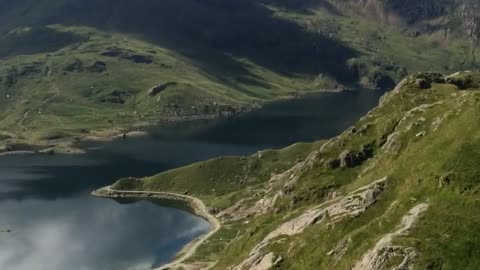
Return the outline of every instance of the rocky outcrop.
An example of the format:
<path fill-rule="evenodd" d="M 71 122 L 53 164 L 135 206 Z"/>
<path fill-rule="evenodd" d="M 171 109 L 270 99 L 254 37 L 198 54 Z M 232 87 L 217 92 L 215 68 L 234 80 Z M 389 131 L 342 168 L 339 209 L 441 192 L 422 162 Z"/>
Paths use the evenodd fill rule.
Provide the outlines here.
<path fill-rule="evenodd" d="M 352 168 L 360 165 L 365 161 L 372 157 L 373 157 L 373 149 L 370 145 L 367 145 L 363 146 L 361 151 L 357 152 L 348 151 L 348 150 L 342 153 L 339 158 L 340 160 L 340 166 L 344 168 Z"/>
<path fill-rule="evenodd" d="M 387 74 L 383 72 L 373 72 L 373 73 L 366 76 L 361 79 L 361 82 L 364 87 L 371 89 L 375 89 L 385 91 L 390 90 L 394 88 L 396 84 L 393 78 Z"/>
<path fill-rule="evenodd" d="M 348 238 L 345 238 L 339 241 L 333 250 L 329 251 L 326 255 L 332 257 L 334 261 L 334 264 L 337 264 L 342 258 L 346 253 L 348 251 L 348 247 L 352 240 L 349 236 Z"/>
<path fill-rule="evenodd" d="M 249 199 L 246 198 L 242 199 L 232 206 L 218 213 L 217 217 L 223 219 L 227 219 L 230 221 L 235 221 L 246 218 L 254 214 L 255 213 L 255 209 L 248 204 L 248 200 Z"/>
<path fill-rule="evenodd" d="M 440 84 L 445 83 L 445 77 L 443 74 L 439 73 L 417 73 L 419 74 L 414 74 L 409 78 L 414 82 L 418 82 L 416 81 L 421 80 L 424 82 L 428 85 L 430 85 L 434 83 L 436 83 Z M 420 89 L 424 89 L 426 88 L 422 88 Z"/>
<path fill-rule="evenodd" d="M 460 13 L 463 20 L 463 25 L 466 32 L 468 36 L 472 38 L 476 42 L 478 42 L 480 38 L 480 2 L 477 0 L 464 0 L 460 5 Z"/>
<path fill-rule="evenodd" d="M 389 179 L 385 177 L 381 179 L 350 193 L 344 197 L 331 200 L 307 211 L 302 215 L 283 224 L 264 238 L 250 253 L 247 259 L 233 269 L 236 270 L 253 269 L 262 263 L 266 256 L 271 256 L 271 253 L 264 250 L 267 246 L 281 236 L 291 236 L 299 234 L 309 227 L 314 225 L 323 223 L 330 224 L 334 224 L 347 218 L 359 216 L 375 203 L 386 188 Z"/>
<path fill-rule="evenodd" d="M 79 59 L 73 59 L 73 60 L 65 64 L 62 69 L 65 71 L 70 72 L 75 72 L 82 71 L 83 69 L 83 62 Z"/>
<path fill-rule="evenodd" d="M 107 69 L 107 63 L 106 63 L 102 61 L 96 61 L 87 67 L 87 71 L 88 70 L 92 72 L 101 73 L 106 71 Z"/>
<path fill-rule="evenodd" d="M 100 102 L 104 103 L 123 104 L 125 103 L 127 98 L 129 98 L 132 94 L 129 92 L 122 90 L 113 90 L 110 94 L 101 98 L 100 97 Z"/>
<path fill-rule="evenodd" d="M 25 76 L 34 75 L 38 74 L 42 72 L 42 64 L 44 63 L 39 62 L 35 62 L 37 63 L 31 63 L 20 66 L 19 73 L 20 76 Z"/>
<path fill-rule="evenodd" d="M 352 74 L 360 83 L 362 87 L 369 89 L 373 89 L 385 91 L 390 90 L 394 88 L 396 84 L 390 73 L 403 77 L 405 76 L 406 70 L 396 65 L 392 65 L 375 61 L 370 62 L 356 58 L 348 59 L 347 65 L 349 70 Z M 389 72 L 385 72 L 388 70 Z"/>
<path fill-rule="evenodd" d="M 413 259 L 417 256 L 417 252 L 413 248 L 394 245 L 393 242 L 394 238 L 399 236 L 408 235 L 409 232 L 415 224 L 419 217 L 426 211 L 427 211 L 429 206 L 426 204 L 422 203 L 413 208 L 403 217 L 401 225 L 399 229 L 382 237 L 371 250 L 366 253 L 358 263 L 354 266 L 352 270 L 382 270 L 386 268 L 393 257 L 401 258 L 401 263 L 390 269 L 399 270 L 408 270 L 413 262 Z"/>
<path fill-rule="evenodd" d="M 275 266 L 279 264 L 283 260 L 281 256 L 277 257 L 274 253 L 270 252 L 264 256 L 258 261 L 251 265 L 252 266 L 248 269 L 251 270 L 267 270 L 274 269 Z"/>
<path fill-rule="evenodd" d="M 282 173 L 278 174 L 273 174 L 269 180 L 267 193 L 270 193 L 270 196 L 266 196 L 258 201 L 256 202 L 255 206 L 251 208 L 251 212 L 255 214 L 262 214 L 272 210 L 276 203 L 278 199 L 282 197 L 291 193 L 295 187 L 299 179 L 302 172 L 311 168 L 318 162 L 318 158 L 327 146 L 333 143 L 330 141 L 323 145 L 319 150 L 312 153 L 303 161 L 297 163 L 292 167 L 286 171 Z"/>
<path fill-rule="evenodd" d="M 152 88 L 148 90 L 148 95 L 151 97 L 153 97 L 166 90 L 167 88 L 178 85 L 178 83 L 176 82 L 166 82 L 168 83 L 163 83 L 153 87 Z"/>
<path fill-rule="evenodd" d="M 450 75 L 445 78 L 446 82 L 447 83 L 452 84 L 456 86 L 460 89 L 463 90 L 471 88 L 476 88 L 480 87 L 480 80 L 476 79 L 474 75 L 472 75 L 472 72 L 467 71 L 465 72 L 458 72 Z"/>
<path fill-rule="evenodd" d="M 142 54 L 136 53 L 130 50 L 126 50 L 116 47 L 109 47 L 99 54 L 106 57 L 118 57 L 118 58 L 131 61 L 135 63 L 139 63 L 148 64 L 153 63 L 154 59 L 152 55 L 146 54 Z"/>
<path fill-rule="evenodd" d="M 412 88 L 407 86 L 413 86 L 418 89 L 429 89 L 433 83 L 442 84 L 447 83 L 446 79 L 449 77 L 439 73 L 434 73 L 419 73 L 411 75 L 405 78 L 399 83 L 397 85 L 394 89 L 386 94 L 380 98 L 379 107 L 381 108 L 386 104 L 395 96 Z"/>
<path fill-rule="evenodd" d="M 125 55 L 121 58 L 124 59 L 129 60 L 135 63 L 139 63 L 148 64 L 153 63 L 154 58 L 150 55 L 138 54 L 129 54 Z"/>
<path fill-rule="evenodd" d="M 319 150 L 313 152 L 303 161 L 298 162 L 292 167 L 283 173 L 277 174 L 273 174 L 269 180 L 267 192 L 269 195 L 259 200 L 251 210 L 252 213 L 257 214 L 263 214 L 272 210 L 279 199 L 293 192 L 303 172 L 319 166 L 332 166 L 329 168 L 334 169 L 340 167 L 341 163 L 340 159 L 328 160 L 325 159 L 325 155 L 331 151 L 340 147 L 341 147 L 341 141 L 337 138 L 333 138 L 322 145 Z M 364 161 L 373 156 L 373 150 L 370 145 L 365 145 L 360 152 L 354 153 L 358 161 Z M 293 202 L 298 199 L 298 197 L 294 197 Z"/>
<path fill-rule="evenodd" d="M 8 139 L 12 139 L 16 137 L 17 136 L 13 133 L 5 131 L 0 131 L 0 141 L 6 140 Z"/>
<path fill-rule="evenodd" d="M 20 76 L 16 68 L 12 66 L 11 67 L 5 68 L 0 75 L 0 81 L 2 85 L 8 88 L 14 86 L 17 82 L 19 78 L 18 77 Z"/>
<path fill-rule="evenodd" d="M 104 50 L 104 51 L 100 53 L 100 55 L 108 57 L 117 57 L 122 55 L 123 54 L 123 50 L 119 48 L 115 47 L 110 47 Z"/>
<path fill-rule="evenodd" d="M 202 270 L 211 269 L 213 265 L 212 263 L 198 262 L 195 262 L 191 263 L 180 263 L 173 266 L 169 267 L 165 269 L 159 268 L 162 270 Z M 153 269 L 156 270 L 160 270 L 158 269 Z"/>
<path fill-rule="evenodd" d="M 476 42 L 478 42 L 480 37 L 480 2 L 477 0 L 383 0 L 350 0 L 364 16 L 372 17 L 383 22 L 396 25 L 406 25 L 411 28 L 410 35 L 416 37 L 422 34 L 442 30 L 446 33 L 453 31 L 462 32 Z M 327 0 L 340 8 L 348 1 L 332 0 Z"/>
<path fill-rule="evenodd" d="M 326 166 L 331 169 L 335 169 L 340 167 L 343 168 L 353 168 L 358 166 L 362 164 L 367 160 L 373 157 L 373 149 L 372 145 L 364 145 L 360 151 L 356 151 L 346 150 L 340 154 L 337 159 L 330 160 L 326 162 Z"/>
<path fill-rule="evenodd" d="M 428 104 L 422 104 L 407 111 L 402 118 L 394 127 L 389 133 L 385 134 L 386 140 L 382 143 L 381 148 L 388 154 L 397 155 L 402 148 L 403 141 L 404 135 L 411 131 L 414 126 L 418 126 L 425 122 L 425 117 L 418 117 L 420 115 L 425 113 L 428 110 L 436 106 L 442 105 L 444 101 L 439 101 L 434 103 Z M 425 135 L 425 132 L 417 133 L 418 137 Z M 411 119 L 415 117 L 419 118 L 415 119 Z M 441 119 L 437 121 L 443 121 Z M 442 124 L 439 122 L 438 125 Z"/>
<path fill-rule="evenodd" d="M 421 20 L 434 18 L 450 13 L 454 8 L 454 0 L 424 0 L 420 1 L 416 0 L 387 0 L 383 1 L 386 9 L 387 10 L 395 13 L 402 17 L 407 23 L 415 23 Z"/>
<path fill-rule="evenodd" d="M 422 90 L 431 88 L 433 83 L 445 83 L 445 77 L 443 74 L 439 73 L 429 72 L 431 73 L 419 73 L 411 75 L 406 78 L 396 86 L 393 92 L 393 93 L 397 93 L 403 89 L 405 85 L 412 85 L 419 89 L 423 89 Z M 383 103 L 382 101 L 380 104 Z"/>

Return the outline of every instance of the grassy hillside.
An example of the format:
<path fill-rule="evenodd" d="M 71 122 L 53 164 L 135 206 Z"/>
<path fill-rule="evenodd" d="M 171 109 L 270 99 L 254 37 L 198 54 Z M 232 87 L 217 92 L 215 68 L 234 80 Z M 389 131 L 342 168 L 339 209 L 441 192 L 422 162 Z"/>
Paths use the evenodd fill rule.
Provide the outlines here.
<path fill-rule="evenodd" d="M 363 9 L 349 2 L 342 4 L 338 1 L 308 1 L 301 5 L 288 1 L 218 1 L 176 0 L 158 1 L 150 0 L 135 4 L 131 1 L 21 0 L 15 2 L 0 0 L 0 149 L 21 149 L 24 143 L 33 144 L 56 145 L 61 140 L 69 143 L 103 134 L 119 133 L 163 120 L 174 121 L 187 118 L 214 117 L 233 114 L 256 108 L 269 101 L 305 92 L 363 87 L 387 90 L 406 74 L 421 71 L 448 72 L 452 70 L 476 68 L 476 47 L 460 23 L 430 28 L 426 31 L 418 32 L 419 25 L 381 23 L 359 11 Z"/>
<path fill-rule="evenodd" d="M 329 140 L 307 145 L 294 145 L 284 150 L 261 152 L 253 156 L 240 158 L 228 157 L 203 162 L 143 179 L 123 179 L 112 186 L 118 189 L 157 190 L 191 194 L 202 198 L 223 223 L 222 229 L 199 250 L 190 262 L 215 262 L 214 269 L 450 269 L 480 269 L 480 214 L 475 210 L 479 208 L 480 146 L 480 74 L 467 72 L 446 76 L 433 73 L 413 75 L 402 81 L 394 90 L 383 97 L 380 105 L 342 134 Z"/>
<path fill-rule="evenodd" d="M 251 109 L 256 103 L 276 97 L 289 95 L 292 90 L 288 87 L 293 80 L 252 64 L 251 74 L 233 78 L 220 78 L 212 75 L 193 62 L 174 52 L 147 43 L 129 39 L 124 36 L 111 36 L 89 28 L 75 27 L 51 26 L 43 29 L 28 28 L 16 30 L 15 39 L 20 40 L 24 37 L 30 39 L 39 39 L 49 44 L 54 42 L 62 43 L 55 38 L 64 34 L 66 41 L 74 40 L 78 41 L 51 53 L 28 55 L 20 55 L 3 59 L 0 71 L 0 100 L 3 118 L 0 122 L 0 130 L 11 131 L 18 131 L 19 135 L 34 138 L 58 130 L 76 134 L 82 129 L 118 127 L 156 120 L 199 115 L 231 114 L 239 111 Z M 302 79 L 294 81 L 302 88 Z M 21 46 L 14 46 L 19 50 L 23 50 Z M 12 43 L 20 43 L 14 39 Z M 41 49 L 41 45 L 35 48 Z"/>

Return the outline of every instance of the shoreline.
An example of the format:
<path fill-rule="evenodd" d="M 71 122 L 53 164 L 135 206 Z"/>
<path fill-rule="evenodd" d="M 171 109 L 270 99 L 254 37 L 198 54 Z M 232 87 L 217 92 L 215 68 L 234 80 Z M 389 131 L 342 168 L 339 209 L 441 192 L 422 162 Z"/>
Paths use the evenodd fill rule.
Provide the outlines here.
<path fill-rule="evenodd" d="M 261 104 L 257 104 L 234 113 L 221 113 L 197 115 L 160 117 L 155 119 L 150 119 L 140 123 L 123 126 L 107 128 L 96 128 L 89 130 L 84 134 L 74 134 L 70 137 L 48 140 L 41 140 L 32 142 L 31 138 L 13 137 L 0 142 L 0 157 L 14 155 L 32 155 L 37 154 L 52 155 L 56 154 L 65 155 L 72 155 L 85 154 L 88 150 L 81 146 L 81 143 L 98 142 L 109 142 L 117 140 L 124 140 L 130 138 L 146 137 L 150 135 L 146 128 L 151 127 L 165 123 L 180 123 L 194 121 L 225 119 L 236 117 L 260 109 L 265 105 L 277 102 L 300 99 L 312 94 L 333 93 L 338 93 L 346 91 L 354 91 L 353 88 L 344 88 L 342 89 L 324 89 L 316 91 L 301 92 L 296 95 L 291 95 L 281 96 Z M 21 145 L 20 149 L 15 149 L 17 145 Z M 9 151 L 9 147 L 14 148 Z"/>
<path fill-rule="evenodd" d="M 158 199 L 161 199 L 175 201 L 180 201 L 186 203 L 193 212 L 194 215 L 203 219 L 211 224 L 212 228 L 209 232 L 199 236 L 191 241 L 177 253 L 178 258 L 171 262 L 157 268 L 151 270 L 165 270 L 182 265 L 187 260 L 193 256 L 196 251 L 203 243 L 220 230 L 221 226 L 221 222 L 216 217 L 209 213 L 207 208 L 201 199 L 191 196 L 165 192 L 141 191 L 131 191 L 115 190 L 108 186 L 90 193 L 95 197 L 111 199 L 120 198 Z"/>
<path fill-rule="evenodd" d="M 52 155 L 56 154 L 65 155 L 70 155 L 85 154 L 88 149 L 81 146 L 82 143 L 101 142 L 111 142 L 117 140 L 126 140 L 130 138 L 146 137 L 150 135 L 146 128 L 162 124 L 181 123 L 193 121 L 212 120 L 235 117 L 252 111 L 260 108 L 253 108 L 230 115 L 216 114 L 185 116 L 162 118 L 152 121 L 141 122 L 141 125 L 133 125 L 129 127 L 98 128 L 90 130 L 87 134 L 62 138 L 53 140 L 41 140 L 37 142 L 33 142 L 26 140 L 14 138 L 7 139 L 3 147 L 0 140 L 0 157 L 14 155 L 32 155 L 37 154 Z M 20 149 L 15 149 L 9 150 L 8 147 L 14 147 L 21 145 Z"/>

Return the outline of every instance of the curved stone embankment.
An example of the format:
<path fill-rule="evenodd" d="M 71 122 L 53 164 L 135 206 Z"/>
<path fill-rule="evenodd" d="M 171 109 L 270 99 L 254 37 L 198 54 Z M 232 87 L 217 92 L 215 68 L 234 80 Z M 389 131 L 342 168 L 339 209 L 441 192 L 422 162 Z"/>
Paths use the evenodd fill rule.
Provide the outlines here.
<path fill-rule="evenodd" d="M 130 191 L 114 190 L 109 186 L 93 192 L 92 193 L 93 196 L 105 198 L 130 198 L 159 199 L 177 201 L 185 202 L 191 209 L 195 215 L 204 219 L 210 223 L 213 228 L 206 234 L 201 236 L 193 241 L 181 251 L 181 255 L 171 263 L 162 266 L 154 270 L 162 270 L 173 269 L 181 265 L 194 254 L 199 247 L 208 239 L 221 229 L 221 223 L 217 218 L 208 212 L 207 208 L 201 200 L 195 197 L 165 192 L 139 191 Z"/>

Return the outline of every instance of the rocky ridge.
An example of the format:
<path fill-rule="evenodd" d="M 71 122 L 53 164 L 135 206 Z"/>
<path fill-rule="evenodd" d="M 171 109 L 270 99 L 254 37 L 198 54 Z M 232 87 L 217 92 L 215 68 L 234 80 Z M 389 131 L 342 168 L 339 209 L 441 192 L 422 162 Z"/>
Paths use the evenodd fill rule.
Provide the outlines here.
<path fill-rule="evenodd" d="M 464 258 L 448 257 L 449 251 L 441 247 L 453 241 L 455 250 L 471 249 L 480 250 L 471 240 L 477 236 L 476 223 L 480 216 L 470 210 L 478 206 L 478 171 L 475 164 L 480 161 L 479 146 L 480 127 L 475 119 L 480 111 L 480 73 L 460 72 L 447 76 L 435 73 L 415 74 L 404 79 L 397 87 L 382 98 L 378 107 L 372 110 L 353 126 L 335 138 L 319 143 L 301 158 L 295 158 L 293 163 L 282 170 L 266 170 L 271 174 L 262 182 L 235 182 L 238 186 L 225 193 L 216 193 L 230 180 L 208 182 L 214 185 L 216 196 L 205 190 L 197 194 L 205 199 L 210 211 L 224 224 L 217 237 L 203 244 L 203 249 L 219 251 L 205 255 L 198 255 L 182 265 L 188 269 L 202 269 L 201 265 L 211 265 L 212 269 L 258 270 L 277 269 L 365 269 L 369 270 L 404 269 L 461 269 L 465 262 L 476 266 L 480 262 L 466 253 Z M 259 164 L 270 162 L 269 155 L 259 153 L 247 158 L 241 158 L 231 164 L 217 165 L 225 159 L 208 161 L 197 166 L 202 169 L 194 173 L 200 181 L 202 172 L 219 168 L 223 171 L 239 162 L 255 162 L 251 169 L 238 171 L 235 178 L 250 177 Z M 197 167 L 190 166 L 132 183 L 121 181 L 121 186 L 131 189 L 159 189 L 173 177 L 176 185 L 181 180 L 180 176 Z M 446 227 L 450 232 L 448 236 L 437 237 Z M 176 186 L 165 186 L 165 190 L 174 191 Z M 227 204 L 222 198 L 231 198 Z M 195 195 L 196 189 L 188 189 Z"/>

